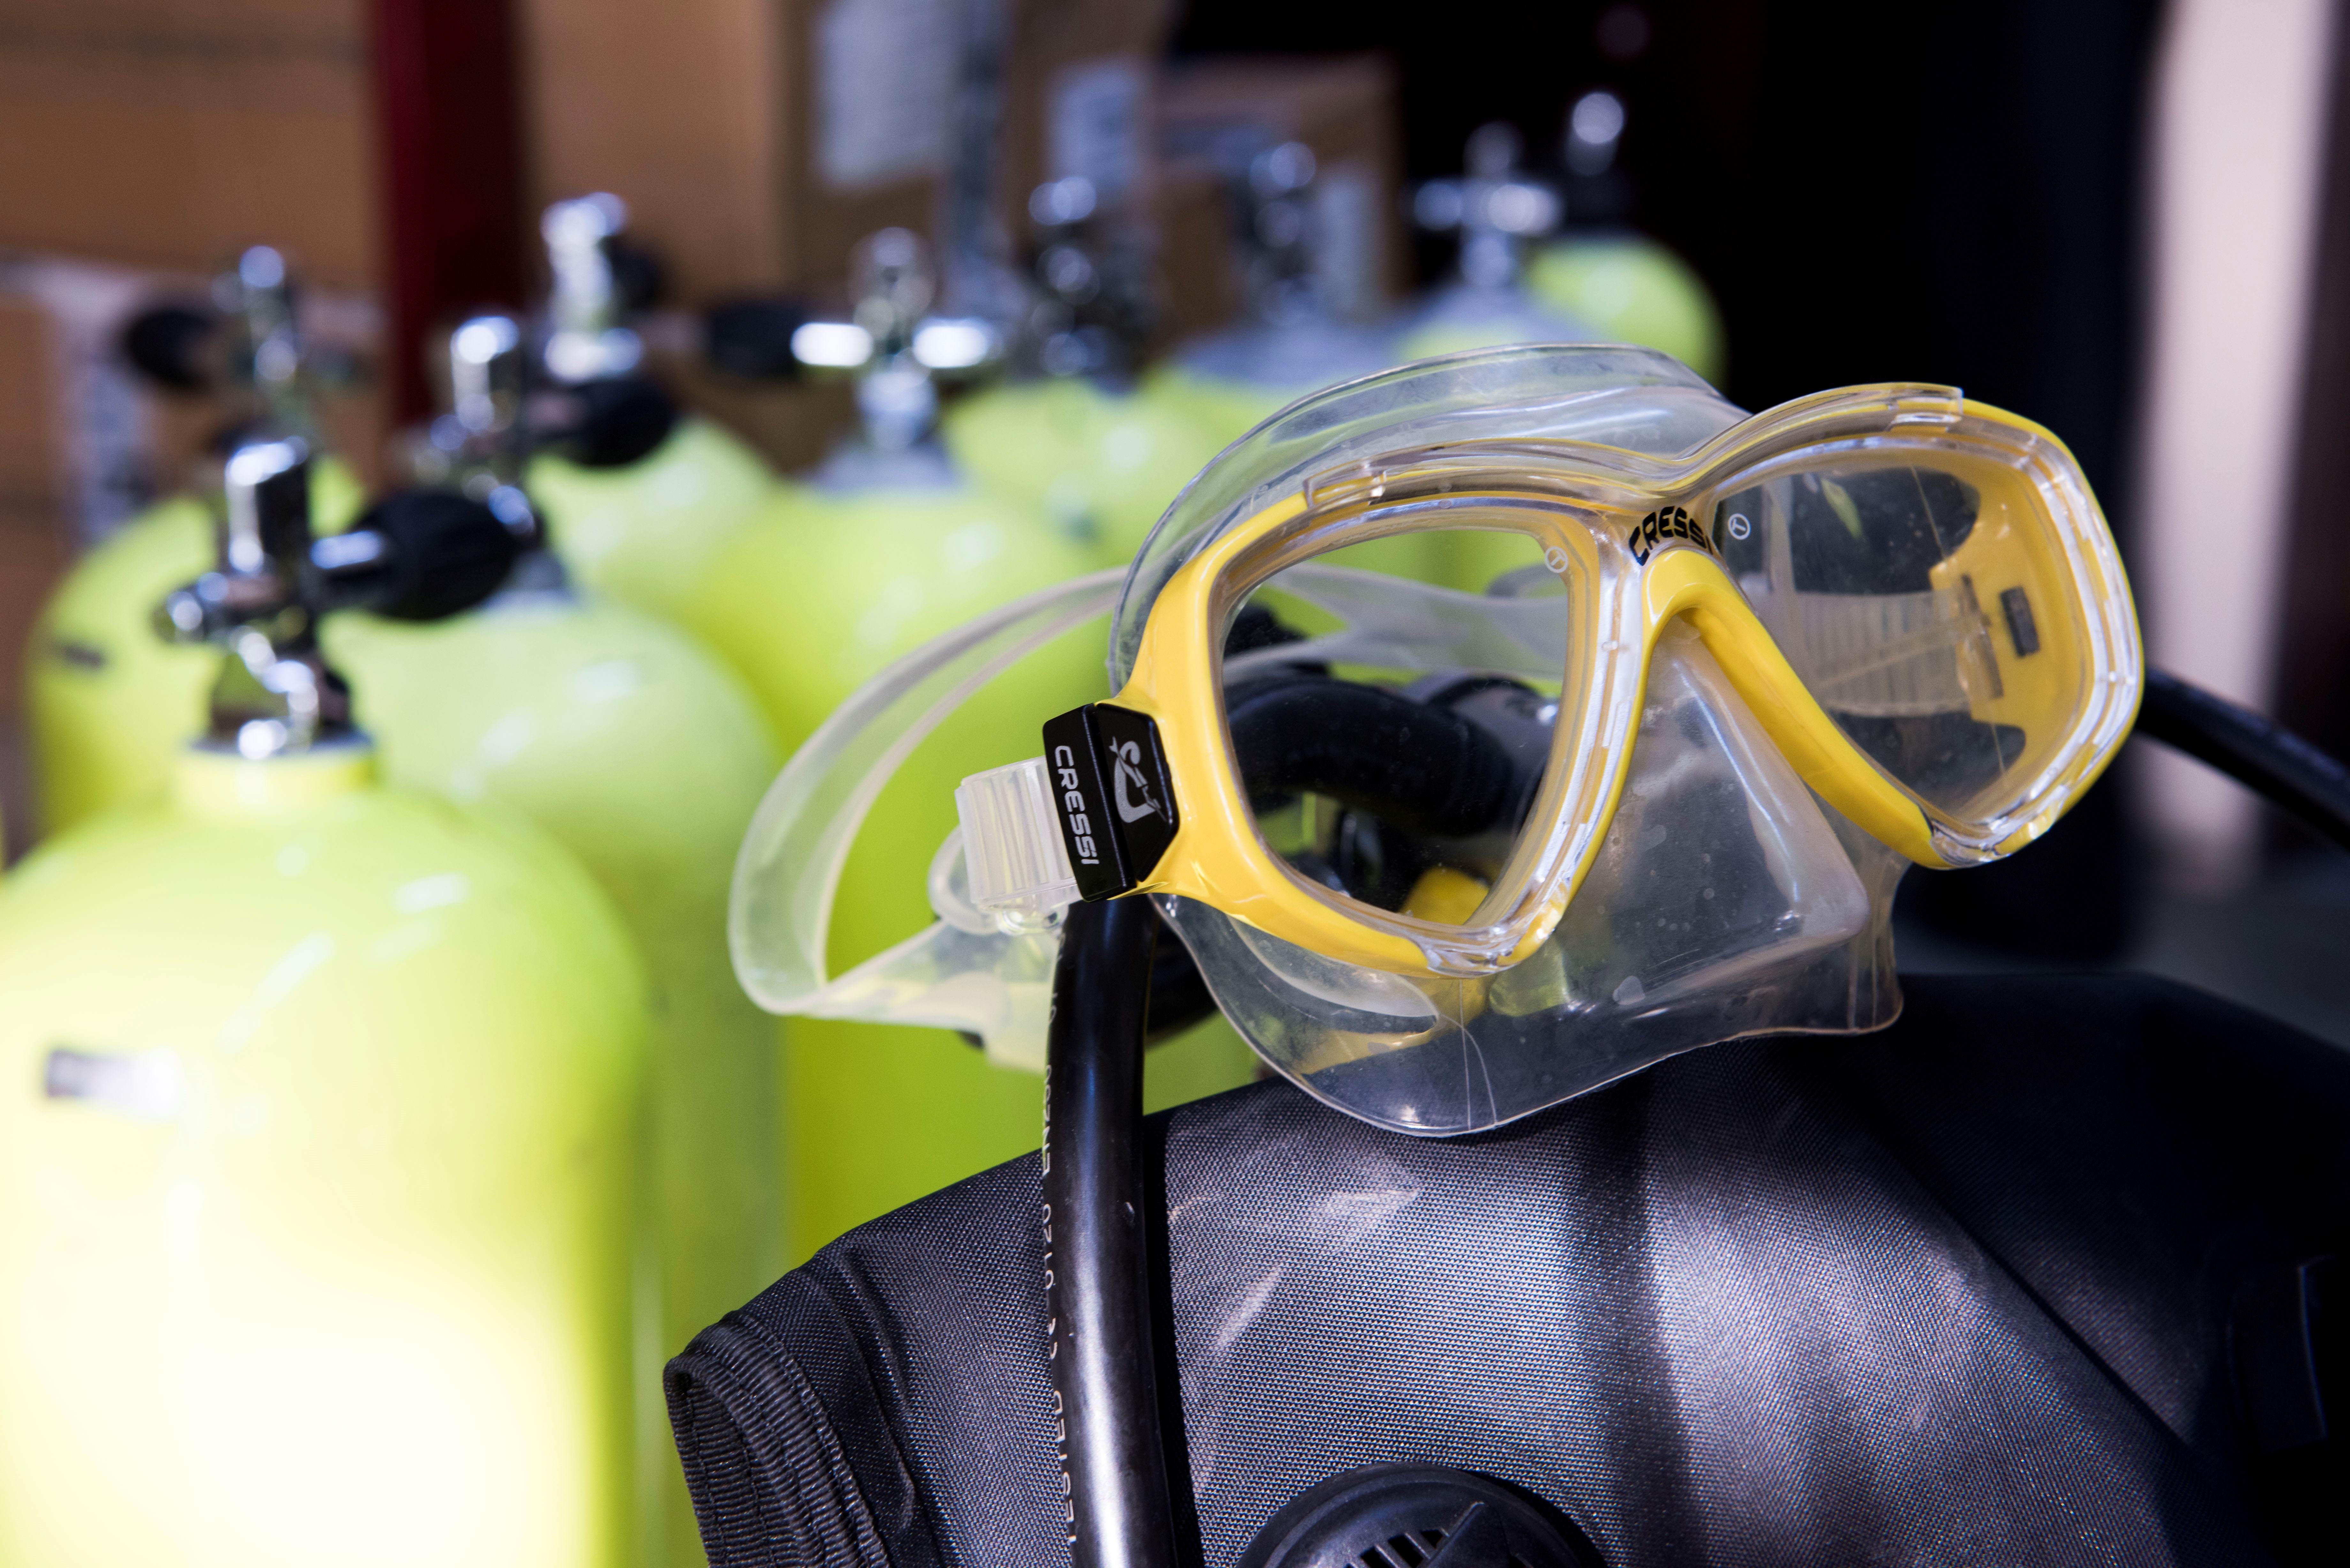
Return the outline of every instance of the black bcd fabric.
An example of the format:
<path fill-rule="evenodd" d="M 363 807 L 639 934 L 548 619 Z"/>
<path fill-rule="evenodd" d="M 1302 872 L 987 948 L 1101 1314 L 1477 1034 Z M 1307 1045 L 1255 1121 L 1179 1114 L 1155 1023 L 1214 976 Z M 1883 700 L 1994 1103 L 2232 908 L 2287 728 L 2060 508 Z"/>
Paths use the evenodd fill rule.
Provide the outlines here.
<path fill-rule="evenodd" d="M 1274 1082 L 1180 1108 L 1146 1124 L 1163 1183 L 1161 1340 L 1180 1374 L 1170 1443 L 1188 1550 L 1204 1568 L 1232 1568 L 1263 1522 L 1305 1488 L 1352 1467 L 1399 1460 L 1463 1467 L 1527 1488 L 1564 1510 L 1610 1564 L 2200 1563 L 2350 1562 L 2350 1418 L 2339 1368 L 2347 1303 L 2334 1260 L 2350 1251 L 2350 1055 L 2210 997 L 2144 978 L 1910 979 L 1903 1020 L 1869 1037 L 1769 1039 L 1701 1050 L 1494 1135 L 1424 1142 L 1363 1127 Z M 713 1568 L 825 1563 L 875 1568 L 1053 1568 L 1068 1561 L 1044 1325 L 1038 1171 L 1033 1157 L 986 1172 L 847 1235 L 694 1341 L 669 1369 L 671 1411 Z"/>

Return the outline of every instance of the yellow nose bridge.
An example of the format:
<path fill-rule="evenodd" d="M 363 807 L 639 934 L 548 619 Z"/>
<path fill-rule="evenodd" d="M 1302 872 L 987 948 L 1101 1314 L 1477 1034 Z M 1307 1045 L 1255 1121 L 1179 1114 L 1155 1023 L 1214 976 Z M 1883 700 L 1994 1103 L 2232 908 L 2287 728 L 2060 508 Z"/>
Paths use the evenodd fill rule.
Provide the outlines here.
<path fill-rule="evenodd" d="M 1665 628 L 1676 618 L 1687 618 L 1744 702 L 1804 783 L 1865 831 L 1921 866 L 1942 869 L 1951 864 L 1934 848 L 1929 823 L 1918 805 L 1865 757 L 1823 709 L 1720 563 L 1698 547 L 1682 545 L 1660 549 L 1644 568 L 1640 583 L 1644 664 Z"/>

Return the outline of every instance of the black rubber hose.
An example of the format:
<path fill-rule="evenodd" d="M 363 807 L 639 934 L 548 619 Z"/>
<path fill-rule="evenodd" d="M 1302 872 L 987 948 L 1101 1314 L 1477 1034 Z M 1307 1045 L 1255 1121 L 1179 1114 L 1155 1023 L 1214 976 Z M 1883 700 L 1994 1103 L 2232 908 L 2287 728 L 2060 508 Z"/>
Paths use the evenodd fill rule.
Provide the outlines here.
<path fill-rule="evenodd" d="M 797 380 L 804 369 L 790 348 L 794 333 L 809 320 L 812 313 L 804 302 L 790 297 L 751 297 L 724 301 L 709 308 L 703 318 L 703 357 L 712 369 L 726 375 L 754 380 Z"/>
<path fill-rule="evenodd" d="M 1043 1184 L 1046 1303 L 1067 1501 L 1066 1520 L 1074 1568 L 1178 1568 L 1156 1384 L 1143 1177 L 1137 1156 L 1149 987 L 1159 920 L 1146 899 L 1124 898 L 1071 906 L 1062 932 L 1048 1035 Z"/>
<path fill-rule="evenodd" d="M 1307 792 L 1326 796 L 1409 833 L 1464 838 L 1512 823 L 1523 805 L 1526 788 L 1505 746 L 1477 724 L 1447 710 L 1415 701 L 1389 689 L 1319 675 L 1303 674 L 1243 683 L 1227 694 L 1227 714 L 1234 754 L 1251 799 L 1263 802 Z"/>
<path fill-rule="evenodd" d="M 2160 670 L 2149 670 L 2135 732 L 2168 744 L 2227 774 L 2288 812 L 2321 836 L 2350 849 L 2350 767 L 2269 719 Z"/>

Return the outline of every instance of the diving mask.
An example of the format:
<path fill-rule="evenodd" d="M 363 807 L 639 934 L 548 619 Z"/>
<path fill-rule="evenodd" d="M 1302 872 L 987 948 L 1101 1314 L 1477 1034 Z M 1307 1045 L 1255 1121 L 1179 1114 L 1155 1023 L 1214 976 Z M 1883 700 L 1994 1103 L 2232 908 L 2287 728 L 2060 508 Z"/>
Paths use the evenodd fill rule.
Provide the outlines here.
<path fill-rule="evenodd" d="M 1524 961 L 1548 939 L 1592 866 L 1628 774 L 1649 666 L 1667 627 L 1690 626 L 1776 748 L 1812 790 L 1878 842 L 1933 868 L 1973 864 L 2008 854 L 2043 833 L 2106 764 L 2129 730 L 2142 683 L 2142 656 L 2127 587 L 2106 524 L 2072 456 L 2044 430 L 1941 388 L 1894 385 L 1827 392 L 1744 420 L 1663 356 L 1606 348 L 1532 348 L 1452 356 L 1334 389 L 1291 408 L 1221 456 L 1174 505 L 1136 562 L 1112 629 L 1112 700 L 1045 726 L 1047 748 L 1085 776 L 1061 789 L 1062 826 L 1083 898 L 1154 891 L 1195 899 L 1329 959 L 1405 976 L 1495 974 Z M 1291 789 L 1285 755 L 1241 733 L 1255 711 L 1233 706 L 1228 634 L 1252 605 L 1279 608 L 1290 573 L 1379 539 L 1428 532 L 1518 550 L 1520 595 L 1440 630 L 1442 665 L 1497 670 L 1526 681 L 1555 708 L 1543 751 L 1502 758 L 1413 721 L 1390 697 L 1429 669 L 1426 653 L 1345 639 L 1327 648 L 1328 681 L 1279 722 L 1382 735 L 1379 767 L 1336 792 Z M 1408 865 L 1369 842 L 1355 858 L 1378 865 L 1376 885 L 1357 885 L 1334 863 L 1343 836 L 1380 837 L 1400 826 Z M 1130 814 L 1106 792 L 1136 784 L 1123 769 L 1152 776 L 1155 811 Z M 1456 788 L 1404 803 L 1394 791 L 1419 774 L 1444 775 Z M 1642 402 L 1659 405 L 1650 429 L 1625 417 Z"/>
<path fill-rule="evenodd" d="M 1690 1047 L 1760 1031 L 1873 1029 L 1898 1012 L 1886 917 L 1905 857 L 1950 865 L 2004 850 L 2042 829 L 2126 733 L 2138 678 L 2137 634 L 2103 523 L 2059 446 L 2030 427 L 1925 389 L 1829 396 L 1750 421 L 1670 359 L 1627 349 L 1512 349 L 1454 357 L 1336 389 L 1293 407 L 1219 459 L 1179 500 L 1128 573 L 1071 583 L 941 639 L 868 684 L 795 758 L 764 804 L 738 865 L 732 929 L 738 973 L 771 1011 L 963 1028 L 1001 1060 L 1041 1066 L 1059 909 L 1086 892 L 1149 891 L 1226 1014 L 1270 1064 L 1349 1113 L 1415 1134 L 1461 1133 L 1503 1123 Z M 965 782 L 962 829 L 933 864 L 931 928 L 837 979 L 826 973 L 824 925 L 850 843 L 897 762 L 975 689 L 1035 649 L 1113 607 L 1112 700 L 1047 725 L 1048 756 Z M 1351 568 L 1339 551 L 1405 527 L 1471 527 L 1523 540 L 1526 563 L 1479 596 Z M 2019 655 L 2014 630 L 1960 612 L 2022 587 L 2038 645 Z"/>

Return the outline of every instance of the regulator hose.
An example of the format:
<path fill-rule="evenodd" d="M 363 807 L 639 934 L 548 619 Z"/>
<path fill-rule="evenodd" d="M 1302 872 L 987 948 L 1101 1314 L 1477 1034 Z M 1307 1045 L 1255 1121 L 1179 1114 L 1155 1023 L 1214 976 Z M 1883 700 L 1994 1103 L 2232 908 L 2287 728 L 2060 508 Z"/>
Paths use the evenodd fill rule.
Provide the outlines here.
<path fill-rule="evenodd" d="M 1533 781 L 1523 777 L 1502 743 L 1467 718 L 1385 688 L 1302 671 L 1236 685 L 1227 693 L 1227 716 L 1233 753 L 1251 798 L 1261 804 L 1302 793 L 1323 794 L 1412 833 L 1464 838 L 1506 824 L 1523 809 Z"/>
<path fill-rule="evenodd" d="M 2297 818 L 2315 833 L 2350 849 L 2350 768 L 2293 732 L 2262 715 L 2161 670 L 2149 670 L 2135 732 L 2170 746 L 2230 776 Z"/>

